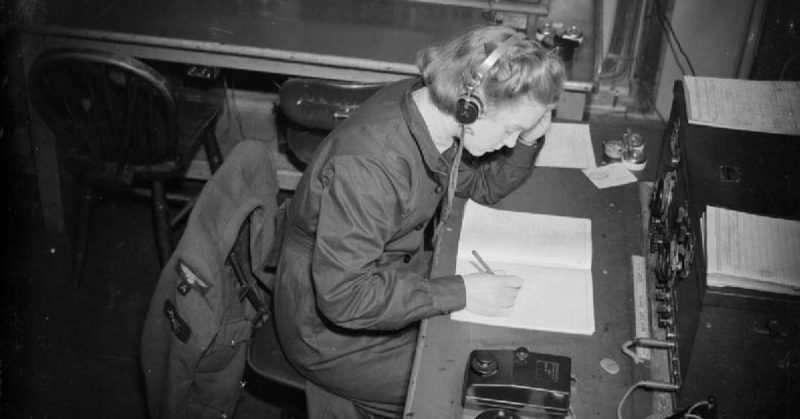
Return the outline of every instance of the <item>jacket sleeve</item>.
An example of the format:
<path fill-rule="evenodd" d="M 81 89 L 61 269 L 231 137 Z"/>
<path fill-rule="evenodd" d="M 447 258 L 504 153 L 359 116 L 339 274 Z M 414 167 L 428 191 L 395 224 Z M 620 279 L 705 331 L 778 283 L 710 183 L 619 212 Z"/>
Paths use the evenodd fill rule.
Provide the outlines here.
<path fill-rule="evenodd" d="M 518 142 L 515 147 L 510 149 L 506 148 L 479 158 L 466 157 L 460 166 L 458 184 L 456 195 L 463 198 L 470 198 L 480 203 L 490 205 L 499 201 L 514 190 L 530 176 L 534 168 L 536 158 L 544 142 L 544 136 L 531 146 Z"/>
<path fill-rule="evenodd" d="M 384 251 L 384 247 L 391 239 L 402 219 L 403 202 L 409 188 L 402 176 L 376 161 L 363 157 L 336 157 L 323 172 L 322 179 L 323 187 L 312 267 L 313 282 L 315 286 L 317 305 L 323 315 L 338 326 L 353 329 L 396 330 L 418 320 L 462 308 L 465 303 L 463 280 L 458 276 L 446 277 L 431 281 L 414 273 L 387 268 L 399 264 L 391 258 L 402 259 L 403 255 Z"/>

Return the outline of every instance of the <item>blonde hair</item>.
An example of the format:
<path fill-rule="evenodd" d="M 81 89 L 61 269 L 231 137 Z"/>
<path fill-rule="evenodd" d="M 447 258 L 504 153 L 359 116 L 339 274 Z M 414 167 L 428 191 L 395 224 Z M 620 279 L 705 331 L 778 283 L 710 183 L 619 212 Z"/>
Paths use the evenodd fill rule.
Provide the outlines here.
<path fill-rule="evenodd" d="M 551 53 L 536 41 L 517 35 L 517 40 L 513 41 L 506 51 L 488 71 L 481 84 L 474 92 L 487 107 L 498 107 L 527 96 L 545 105 L 557 104 L 566 77 L 563 63 L 557 54 Z M 417 56 L 417 64 L 433 101 L 439 109 L 450 114 L 455 114 L 457 99 L 466 91 L 468 83 L 474 78 L 476 70 L 491 52 L 500 44 L 516 34 L 514 29 L 503 26 L 487 26 L 477 28 L 445 43 L 430 46 L 420 51 Z"/>

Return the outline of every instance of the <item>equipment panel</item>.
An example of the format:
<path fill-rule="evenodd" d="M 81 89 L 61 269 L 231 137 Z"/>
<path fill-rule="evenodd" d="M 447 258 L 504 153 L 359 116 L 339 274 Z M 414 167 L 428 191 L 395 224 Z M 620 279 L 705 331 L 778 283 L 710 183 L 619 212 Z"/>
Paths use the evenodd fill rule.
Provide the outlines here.
<path fill-rule="evenodd" d="M 651 300 L 656 305 L 659 333 L 670 342 L 670 366 L 673 383 L 679 385 L 678 407 L 714 395 L 721 412 L 741 414 L 750 417 L 772 417 L 771 413 L 787 412 L 797 408 L 798 396 L 791 396 L 790 388 L 800 375 L 797 363 L 800 326 L 800 302 L 796 297 L 732 288 L 713 288 L 706 285 L 703 218 L 707 205 L 773 217 L 800 219 L 800 167 L 795 160 L 800 157 L 800 137 L 761 133 L 694 125 L 688 122 L 683 86 L 679 80 L 674 87 L 674 95 L 669 122 L 665 130 L 657 173 L 649 205 L 648 248 L 650 269 L 657 285 Z M 747 389 L 750 394 L 746 397 L 734 389 Z M 725 359 L 739 363 L 722 364 Z"/>

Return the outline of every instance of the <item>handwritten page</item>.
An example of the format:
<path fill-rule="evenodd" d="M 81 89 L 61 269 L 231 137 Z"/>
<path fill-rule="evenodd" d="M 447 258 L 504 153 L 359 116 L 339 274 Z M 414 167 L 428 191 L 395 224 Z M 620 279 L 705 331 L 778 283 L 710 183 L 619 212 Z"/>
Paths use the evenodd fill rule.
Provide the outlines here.
<path fill-rule="evenodd" d="M 749 131 L 795 135 L 800 135 L 800 81 L 763 81 L 684 76 L 684 84 L 688 118 L 690 123 Z"/>
<path fill-rule="evenodd" d="M 592 256 L 591 221 L 587 219 L 499 210 L 491 208 L 469 201 L 466 205 L 458 247 L 456 270 L 459 274 L 474 273 L 480 271 L 471 252 L 476 250 L 494 271 L 519 276 L 525 280 L 510 317 L 496 317 L 482 316 L 463 310 L 451 314 L 451 319 L 498 326 L 590 335 L 595 331 L 591 266 Z"/>
<path fill-rule="evenodd" d="M 589 125 L 573 123 L 552 123 L 546 135 L 546 140 L 535 162 L 536 166 L 566 168 L 587 169 L 596 167 L 596 162 L 590 136 Z"/>
<path fill-rule="evenodd" d="M 705 213 L 706 235 L 707 281 L 709 286 L 718 287 L 728 286 L 789 294 L 800 295 L 800 221 L 768 217 L 715 207 L 708 206 Z"/>

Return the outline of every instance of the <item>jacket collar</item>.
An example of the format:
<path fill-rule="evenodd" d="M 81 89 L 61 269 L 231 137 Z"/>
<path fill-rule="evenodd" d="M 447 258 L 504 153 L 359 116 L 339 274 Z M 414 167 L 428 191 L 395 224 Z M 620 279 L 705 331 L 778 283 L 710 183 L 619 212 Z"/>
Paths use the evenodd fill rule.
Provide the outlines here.
<path fill-rule="evenodd" d="M 412 97 L 412 92 L 424 86 L 423 78 L 417 78 L 413 83 L 409 84 L 402 97 L 401 106 L 402 113 L 408 127 L 420 151 L 424 161 L 431 171 L 440 174 L 447 175 L 450 164 L 454 156 L 457 143 L 455 143 L 443 153 L 440 153 L 436 147 L 422 116 Z"/>

